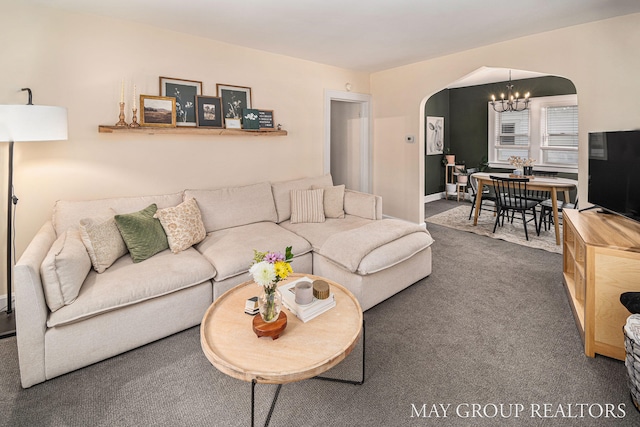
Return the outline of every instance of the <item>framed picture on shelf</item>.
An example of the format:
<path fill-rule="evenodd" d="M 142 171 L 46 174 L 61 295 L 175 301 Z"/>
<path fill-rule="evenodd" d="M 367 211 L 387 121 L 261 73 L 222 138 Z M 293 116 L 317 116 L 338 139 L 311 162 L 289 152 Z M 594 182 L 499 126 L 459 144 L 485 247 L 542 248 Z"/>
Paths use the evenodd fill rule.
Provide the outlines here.
<path fill-rule="evenodd" d="M 141 126 L 170 127 L 176 127 L 176 99 L 171 97 L 144 95 L 140 95 L 140 106 Z"/>
<path fill-rule="evenodd" d="M 228 129 L 241 129 L 241 120 L 239 117 L 238 119 L 234 118 L 225 118 L 225 127 Z"/>
<path fill-rule="evenodd" d="M 236 119 L 240 119 L 242 115 L 242 110 L 251 108 L 251 88 L 221 84 L 217 84 L 217 94 L 222 100 L 222 107 L 225 120 L 228 118 Z"/>
<path fill-rule="evenodd" d="M 220 97 L 206 96 L 196 96 L 196 123 L 198 127 L 217 128 L 223 128 L 223 121 L 222 102 Z"/>
<path fill-rule="evenodd" d="M 259 130 L 274 130 L 275 128 L 274 123 L 274 119 L 273 110 L 258 110 L 258 114 Z"/>
<path fill-rule="evenodd" d="M 202 95 L 202 82 L 165 77 L 160 77 L 160 95 L 175 98 L 176 102 L 176 126 L 196 126 L 196 96 Z"/>
<path fill-rule="evenodd" d="M 258 109 L 253 109 L 247 108 L 242 110 L 242 128 L 249 130 L 259 130 L 259 120 Z"/>

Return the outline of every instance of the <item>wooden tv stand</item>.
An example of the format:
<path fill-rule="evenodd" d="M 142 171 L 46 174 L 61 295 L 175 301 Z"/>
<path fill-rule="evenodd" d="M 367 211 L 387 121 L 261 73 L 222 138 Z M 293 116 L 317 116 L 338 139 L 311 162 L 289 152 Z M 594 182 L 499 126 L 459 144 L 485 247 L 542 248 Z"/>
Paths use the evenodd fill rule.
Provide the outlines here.
<path fill-rule="evenodd" d="M 596 353 L 620 360 L 625 360 L 625 354 L 623 328 L 630 313 L 620 302 L 620 295 L 625 292 L 640 291 L 640 224 L 626 218 L 613 214 L 605 214 L 592 211 L 581 212 L 567 208 L 563 213 L 563 270 L 564 282 L 577 325 L 584 342 L 585 354 L 594 358 Z"/>

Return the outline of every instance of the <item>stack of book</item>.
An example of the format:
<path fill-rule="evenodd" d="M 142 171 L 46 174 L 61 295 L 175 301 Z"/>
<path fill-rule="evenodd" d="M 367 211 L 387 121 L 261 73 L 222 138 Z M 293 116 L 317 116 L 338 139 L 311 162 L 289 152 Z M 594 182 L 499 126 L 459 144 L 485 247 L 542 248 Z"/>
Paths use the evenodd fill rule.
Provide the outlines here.
<path fill-rule="evenodd" d="M 305 323 L 309 321 L 332 308 L 336 305 L 334 294 L 331 292 L 328 298 L 324 299 L 318 299 L 314 297 L 311 303 L 304 305 L 298 305 L 295 301 L 295 285 L 300 281 L 305 281 L 312 282 L 312 280 L 306 277 L 304 277 L 297 280 L 279 287 L 283 299 L 283 303 L 286 308 L 298 317 L 301 321 Z"/>

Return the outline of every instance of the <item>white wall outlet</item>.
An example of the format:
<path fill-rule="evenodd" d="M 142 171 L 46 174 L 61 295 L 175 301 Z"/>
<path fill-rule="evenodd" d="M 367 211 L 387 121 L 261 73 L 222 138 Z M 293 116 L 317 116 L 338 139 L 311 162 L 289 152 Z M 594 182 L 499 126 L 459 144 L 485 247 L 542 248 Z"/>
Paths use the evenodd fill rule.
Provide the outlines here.
<path fill-rule="evenodd" d="M 413 143 L 415 142 L 415 138 L 414 135 L 406 135 L 405 138 L 405 142 L 408 143 Z"/>

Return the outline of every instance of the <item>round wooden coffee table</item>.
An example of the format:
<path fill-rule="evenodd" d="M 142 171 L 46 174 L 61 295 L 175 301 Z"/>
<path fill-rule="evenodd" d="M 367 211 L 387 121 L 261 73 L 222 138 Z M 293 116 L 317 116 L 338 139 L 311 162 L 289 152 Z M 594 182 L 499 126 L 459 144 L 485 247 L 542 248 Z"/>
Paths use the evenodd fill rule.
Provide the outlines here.
<path fill-rule="evenodd" d="M 232 377 L 252 383 L 252 426 L 254 388 L 256 383 L 282 384 L 316 377 L 339 363 L 354 349 L 363 331 L 363 315 L 360 305 L 352 293 L 337 283 L 322 277 L 306 274 L 293 274 L 283 283 L 303 277 L 307 277 L 312 280 L 321 279 L 329 283 L 331 291 L 335 296 L 336 306 L 305 324 L 285 308 L 288 320 L 286 328 L 276 340 L 266 337 L 258 338 L 252 329 L 253 316 L 244 313 L 245 301 L 261 292 L 259 286 L 252 281 L 245 282 L 231 289 L 218 298 L 208 309 L 201 324 L 201 346 L 208 360 L 220 371 Z M 364 380 L 364 353 L 363 349 L 363 381 L 337 380 L 361 385 Z M 278 388 L 271 410 L 273 410 L 280 388 Z"/>

